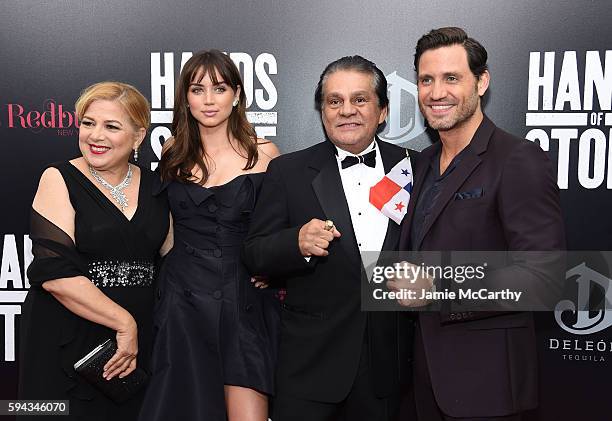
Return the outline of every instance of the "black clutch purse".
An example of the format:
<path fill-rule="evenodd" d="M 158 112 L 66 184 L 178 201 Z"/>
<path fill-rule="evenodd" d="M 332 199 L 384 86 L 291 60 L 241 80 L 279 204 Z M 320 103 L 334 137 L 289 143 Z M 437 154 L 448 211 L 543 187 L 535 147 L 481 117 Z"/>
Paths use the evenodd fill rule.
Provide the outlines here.
<path fill-rule="evenodd" d="M 118 350 L 114 340 L 109 339 L 99 345 L 86 355 L 80 360 L 74 364 L 75 371 L 81 375 L 86 381 L 94 386 L 105 395 L 116 403 L 121 403 L 126 401 L 136 394 L 148 381 L 148 374 L 142 369 L 137 367 L 131 374 L 123 378 L 115 377 L 108 381 L 102 377 L 104 366 Z"/>

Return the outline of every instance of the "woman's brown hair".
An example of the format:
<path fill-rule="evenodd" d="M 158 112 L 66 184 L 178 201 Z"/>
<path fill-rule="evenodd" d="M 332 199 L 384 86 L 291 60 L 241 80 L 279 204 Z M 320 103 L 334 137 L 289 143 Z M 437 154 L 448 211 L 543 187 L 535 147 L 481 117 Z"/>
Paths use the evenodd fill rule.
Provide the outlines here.
<path fill-rule="evenodd" d="M 187 94 L 191 83 L 199 83 L 207 73 L 214 85 L 220 82 L 217 78 L 217 71 L 221 78 L 235 93 L 240 86 L 239 101 L 230 114 L 227 127 L 228 137 L 231 135 L 237 140 L 240 151 L 235 151 L 240 154 L 246 153 L 247 162 L 243 170 L 247 170 L 254 167 L 258 159 L 257 137 L 253 127 L 246 118 L 246 97 L 240 73 L 233 61 L 225 54 L 218 50 L 210 50 L 196 53 L 185 64 L 180 74 L 175 93 L 172 128 L 173 140 L 170 146 L 165 149 L 160 162 L 160 168 L 162 180 L 178 180 L 184 182 L 192 181 L 192 169 L 197 165 L 202 172 L 199 184 L 204 185 L 208 179 L 209 173 L 203 158 L 206 152 L 202 143 L 197 122 L 192 115 L 188 107 Z"/>

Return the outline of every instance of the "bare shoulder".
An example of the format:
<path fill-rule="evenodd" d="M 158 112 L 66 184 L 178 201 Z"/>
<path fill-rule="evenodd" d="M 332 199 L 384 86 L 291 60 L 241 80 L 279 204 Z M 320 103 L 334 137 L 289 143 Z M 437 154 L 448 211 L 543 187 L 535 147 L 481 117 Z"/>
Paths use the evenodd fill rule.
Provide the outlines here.
<path fill-rule="evenodd" d="M 35 205 L 41 200 L 45 201 L 52 200 L 54 198 L 63 196 L 68 197 L 68 191 L 63 178 L 59 170 L 53 167 L 48 167 L 42 174 L 39 183 L 34 202 Z"/>
<path fill-rule="evenodd" d="M 272 142 L 266 139 L 257 138 L 258 151 L 263 155 L 267 156 L 270 160 L 280 155 L 280 151 L 276 145 Z"/>
<path fill-rule="evenodd" d="M 40 179 L 38 187 L 32 206 L 35 211 L 57 226 L 69 235 L 74 241 L 74 218 L 75 212 L 70 201 L 69 193 L 63 178 L 58 169 L 53 167 L 48 167 L 43 173 Z"/>
<path fill-rule="evenodd" d="M 258 154 L 258 161 L 256 167 L 256 171 L 261 172 L 266 171 L 268 165 L 270 161 L 280 155 L 280 152 L 277 146 L 272 142 L 268 140 L 257 138 Z"/>

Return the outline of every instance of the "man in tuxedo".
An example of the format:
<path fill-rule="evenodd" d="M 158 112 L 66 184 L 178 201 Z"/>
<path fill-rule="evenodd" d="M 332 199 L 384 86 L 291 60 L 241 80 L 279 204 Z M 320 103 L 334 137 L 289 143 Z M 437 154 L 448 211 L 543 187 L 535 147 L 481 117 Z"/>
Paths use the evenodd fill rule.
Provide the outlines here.
<path fill-rule="evenodd" d="M 269 165 L 253 215 L 244 250 L 245 263 L 252 272 L 285 281 L 287 293 L 282 305 L 280 343 L 276 391 L 272 415 L 273 421 L 298 421 L 351 420 L 383 421 L 395 419 L 397 410 L 400 366 L 397 313 L 367 313 L 360 310 L 360 293 L 362 270 L 360 251 L 397 250 L 400 229 L 398 223 L 391 220 L 369 202 L 370 188 L 382 179 L 394 166 L 407 157 L 407 150 L 381 141 L 375 134 L 386 118 L 388 108 L 387 85 L 384 74 L 371 62 L 359 56 L 347 56 L 329 64 L 321 75 L 315 94 L 315 101 L 328 139 L 307 149 L 277 157 Z"/>
<path fill-rule="evenodd" d="M 558 190 L 550 161 L 538 145 L 504 132 L 483 114 L 480 101 L 489 86 L 490 76 L 487 67 L 487 53 L 483 46 L 459 28 L 440 28 L 430 32 L 418 40 L 414 62 L 417 73 L 419 106 L 430 127 L 438 131 L 440 140 L 422 151 L 415 174 L 413 195 L 402 227 L 400 249 L 420 251 L 547 251 L 565 249 L 565 239 Z M 519 420 L 522 412 L 537 406 L 537 371 L 534 326 L 531 313 L 521 312 L 486 313 L 482 312 L 449 313 L 419 312 L 414 353 L 414 379 L 415 399 L 419 418 L 426 421 L 467 419 L 490 420 Z M 503 270 L 514 270 L 513 282 L 537 286 L 551 281 L 537 276 L 527 261 L 523 266 L 508 267 Z M 421 288 L 431 288 L 430 280 L 420 278 Z M 397 288 L 402 286 L 400 280 L 389 282 Z M 404 305 L 412 305 L 407 299 Z"/>

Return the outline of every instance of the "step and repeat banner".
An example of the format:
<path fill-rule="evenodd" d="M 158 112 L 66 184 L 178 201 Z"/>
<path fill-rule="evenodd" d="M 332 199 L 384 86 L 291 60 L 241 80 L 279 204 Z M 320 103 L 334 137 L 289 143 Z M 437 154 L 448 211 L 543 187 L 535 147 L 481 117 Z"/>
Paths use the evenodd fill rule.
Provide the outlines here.
<path fill-rule="evenodd" d="M 318 1 L 298 2 L 218 0 L 153 1 L 3 1 L 0 22 L 0 199 L 1 264 L 0 269 L 0 399 L 16 398 L 18 339 L 21 305 L 29 287 L 26 270 L 31 258 L 28 224 L 29 210 L 41 171 L 48 163 L 73 158 L 78 154 L 74 103 L 82 88 L 101 80 L 121 80 L 137 86 L 151 101 L 152 124 L 139 161 L 156 168 L 163 142 L 170 136 L 174 86 L 182 65 L 196 51 L 213 48 L 227 52 L 240 68 L 249 105 L 248 114 L 259 135 L 275 142 L 283 152 L 296 151 L 324 139 L 312 96 L 319 76 L 326 64 L 344 55 L 359 54 L 375 62 L 386 74 L 389 84 L 390 109 L 388 121 L 381 137 L 393 143 L 420 150 L 433 142 L 416 104 L 415 74 L 412 63 L 415 43 L 423 33 L 440 26 L 461 26 L 487 48 L 492 79 L 484 110 L 499 127 L 538 143 L 549 155 L 557 171 L 570 250 L 612 250 L 612 26 L 612 5 L 604 1 L 579 0 L 491 2 L 482 0 L 446 1 Z M 563 311 L 561 305 L 555 313 L 537 313 L 541 406 L 529 416 L 534 420 L 611 419 L 607 385 L 612 379 L 612 313 Z M 583 265 L 568 278 L 568 288 L 576 290 L 575 308 L 587 305 L 596 290 L 612 302 L 612 279 Z"/>

